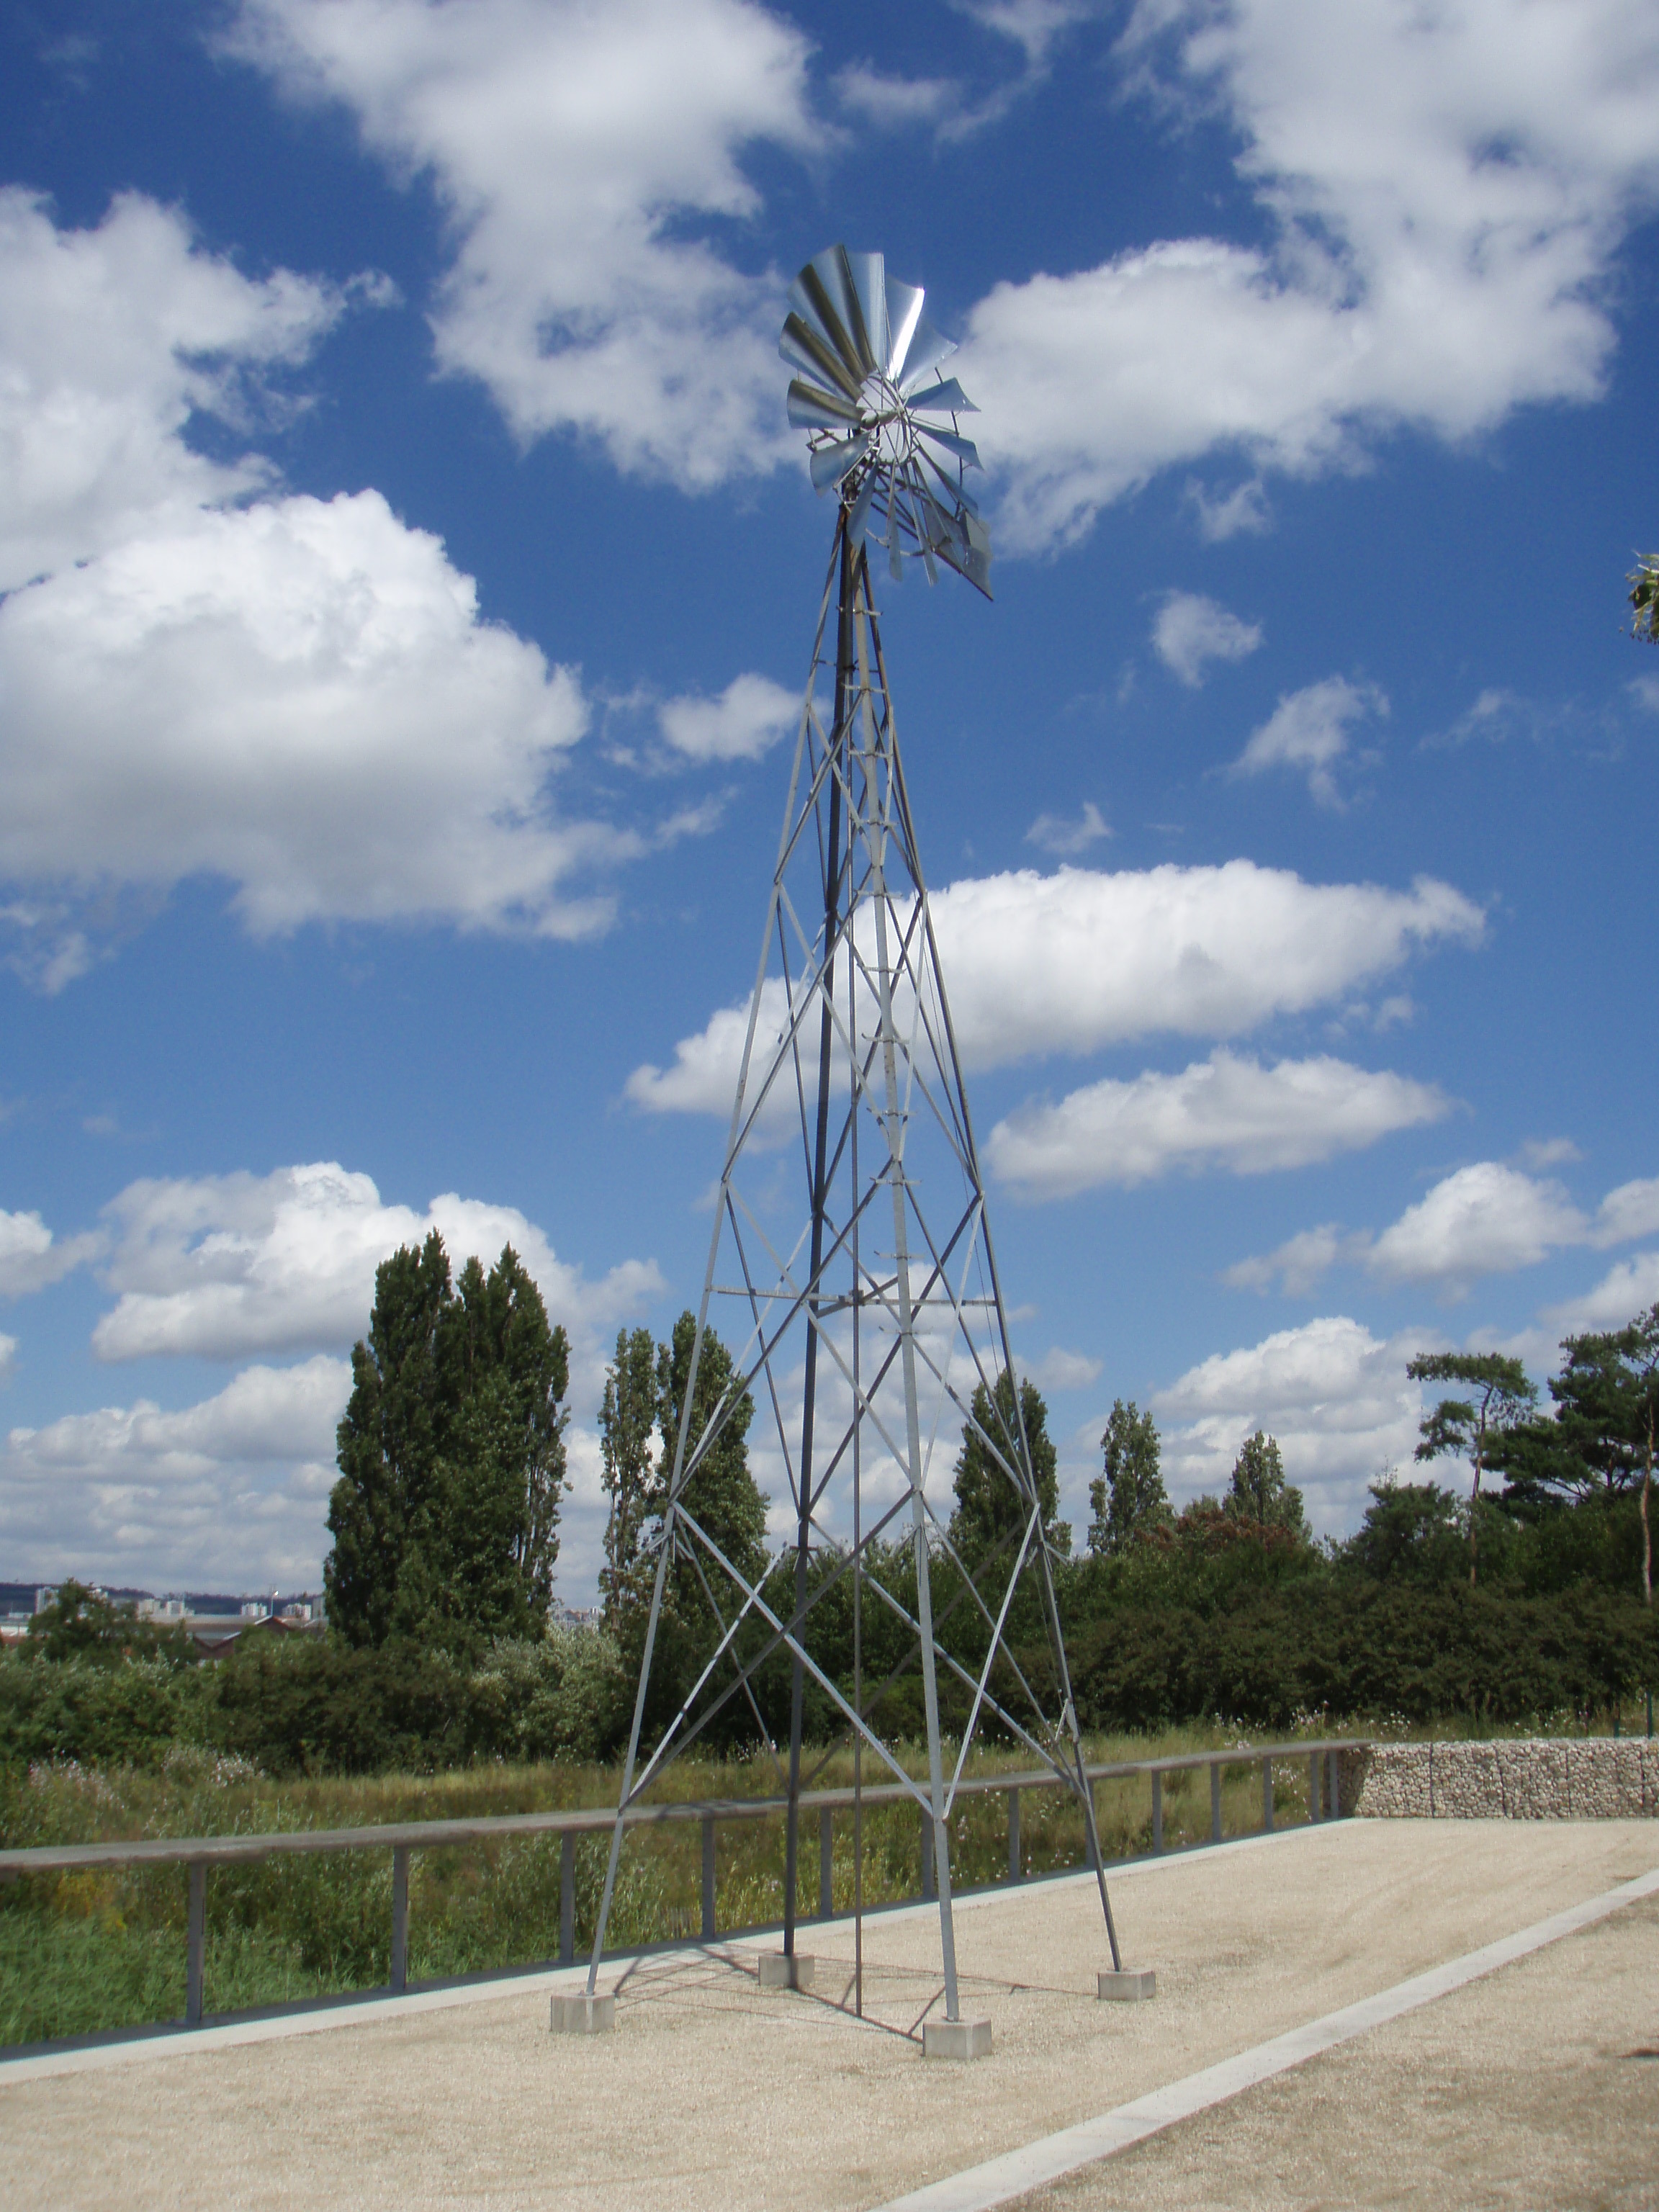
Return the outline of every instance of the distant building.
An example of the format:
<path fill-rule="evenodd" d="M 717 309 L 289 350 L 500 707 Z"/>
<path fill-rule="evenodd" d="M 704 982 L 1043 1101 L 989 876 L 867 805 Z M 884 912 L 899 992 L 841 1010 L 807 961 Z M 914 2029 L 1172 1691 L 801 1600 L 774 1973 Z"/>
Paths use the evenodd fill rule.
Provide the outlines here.
<path fill-rule="evenodd" d="M 325 1602 L 320 1592 L 250 1596 L 222 1593 L 175 1592 L 159 1596 L 147 1590 L 103 1586 L 88 1581 L 82 1585 L 92 1595 L 130 1611 L 137 1620 L 161 1628 L 181 1626 L 206 1656 L 228 1653 L 244 1630 L 274 1629 L 283 1632 L 321 1633 L 325 1625 Z M 0 1582 L 0 1645 L 25 1638 L 32 1619 L 55 1601 L 63 1585 Z"/>
<path fill-rule="evenodd" d="M 556 1599 L 550 1607 L 550 1620 L 553 1625 L 563 1627 L 598 1627 L 604 1618 L 599 1607 L 578 1608 L 570 1607 Z"/>

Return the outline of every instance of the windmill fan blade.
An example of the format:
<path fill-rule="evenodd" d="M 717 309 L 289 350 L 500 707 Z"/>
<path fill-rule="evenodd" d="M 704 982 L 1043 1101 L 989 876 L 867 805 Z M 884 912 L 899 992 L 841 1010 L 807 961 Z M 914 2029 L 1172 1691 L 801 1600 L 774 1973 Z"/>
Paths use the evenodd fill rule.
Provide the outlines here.
<path fill-rule="evenodd" d="M 976 501 L 967 491 L 957 477 L 952 475 L 923 447 L 918 446 L 918 456 L 939 478 L 952 504 L 977 517 L 979 510 Z"/>
<path fill-rule="evenodd" d="M 816 448 L 810 455 L 810 472 L 815 489 L 821 492 L 836 486 L 867 451 L 871 441 L 869 433 L 863 432 L 851 438 Z"/>
<path fill-rule="evenodd" d="M 901 390 L 908 396 L 909 390 L 921 385 L 926 376 L 957 349 L 954 342 L 945 339 L 924 316 L 916 325 L 907 355 L 905 373 L 897 380 Z"/>
<path fill-rule="evenodd" d="M 836 304 L 843 325 L 852 341 L 862 373 L 867 374 L 876 368 L 876 360 L 872 349 L 851 256 L 844 245 L 838 245 L 816 258 L 814 265 L 821 270 L 825 289 Z"/>
<path fill-rule="evenodd" d="M 844 253 L 863 327 L 861 334 L 872 371 L 884 368 L 888 349 L 887 312 L 884 255 L 878 252 Z"/>
<path fill-rule="evenodd" d="M 979 409 L 969 400 L 958 382 L 953 378 L 938 383 L 908 396 L 908 403 L 913 412 L 923 412 L 957 414 L 980 412 Z"/>
<path fill-rule="evenodd" d="M 902 374 L 916 325 L 921 318 L 925 295 L 921 288 L 913 287 L 890 278 L 886 286 L 886 310 L 889 331 L 889 349 L 884 371 L 890 380 L 897 381 Z"/>
<path fill-rule="evenodd" d="M 798 281 L 814 316 L 857 385 L 866 373 L 863 355 L 854 337 L 854 319 L 857 313 L 856 299 L 842 248 L 818 255 L 802 270 Z"/>
<path fill-rule="evenodd" d="M 844 245 L 839 244 L 817 258 L 815 264 L 823 269 L 824 285 L 836 302 L 843 324 L 851 338 L 863 373 L 867 374 L 878 366 L 870 343 L 862 301 L 859 291 L 852 257 Z"/>
<path fill-rule="evenodd" d="M 860 419 L 858 409 L 848 401 L 799 378 L 792 380 L 787 392 L 787 419 L 792 426 L 799 428 L 844 428 L 848 425 L 856 427 Z"/>
<path fill-rule="evenodd" d="M 854 550 L 863 544 L 879 474 L 878 470 L 868 470 L 850 509 L 848 523 L 848 539 Z"/>
<path fill-rule="evenodd" d="M 808 434 L 811 479 L 819 493 L 838 489 L 847 543 L 863 547 L 875 520 L 896 579 L 907 556 L 921 558 L 932 582 L 936 555 L 989 597 L 990 539 L 963 480 L 967 471 L 982 467 L 976 443 L 959 434 L 957 417 L 979 412 L 958 381 L 938 366 L 957 349 L 924 317 L 924 289 L 888 277 L 884 255 L 836 244 L 805 264 L 793 283 L 778 350 L 796 372 L 787 393 L 788 421 Z M 878 376 L 891 388 L 878 396 L 872 380 Z"/>
<path fill-rule="evenodd" d="M 967 465 L 977 468 L 981 466 L 975 446 L 972 441 L 927 423 L 918 423 L 916 428 L 921 435 L 931 440 L 954 454 Z"/>
<path fill-rule="evenodd" d="M 792 366 L 805 370 L 809 375 L 840 388 L 850 399 L 856 399 L 860 384 L 836 352 L 800 314 L 792 313 L 786 320 L 779 343 L 780 356 Z"/>

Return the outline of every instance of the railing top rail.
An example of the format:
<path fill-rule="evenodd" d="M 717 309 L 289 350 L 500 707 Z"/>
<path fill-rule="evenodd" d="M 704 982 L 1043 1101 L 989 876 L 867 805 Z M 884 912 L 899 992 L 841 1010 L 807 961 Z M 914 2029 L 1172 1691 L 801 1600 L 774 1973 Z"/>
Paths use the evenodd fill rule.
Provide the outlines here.
<path fill-rule="evenodd" d="M 193 1862 L 228 1863 L 289 1854 L 363 1849 L 430 1849 L 535 1834 L 609 1831 L 616 1818 L 615 1807 L 558 1808 L 525 1814 L 373 1824 L 353 1828 L 254 1832 L 206 1838 L 161 1838 L 0 1850 L 0 1876 L 82 1868 Z M 1221 1747 L 1211 1751 L 1131 1761 L 1086 1765 L 1090 1782 L 1370 1747 L 1368 1738 L 1330 1738 L 1274 1744 Z M 787 1799 L 775 1798 L 664 1801 L 629 1808 L 623 1818 L 629 1826 L 686 1821 L 749 1820 L 778 1816 L 787 1809 Z M 1067 1779 L 1048 1768 L 964 1778 L 955 1794 L 970 1796 L 1063 1785 Z M 802 1811 L 850 1808 L 856 1799 L 851 1786 L 800 1792 Z M 915 1791 L 898 1783 L 866 1787 L 860 1794 L 866 1805 L 914 1799 Z"/>

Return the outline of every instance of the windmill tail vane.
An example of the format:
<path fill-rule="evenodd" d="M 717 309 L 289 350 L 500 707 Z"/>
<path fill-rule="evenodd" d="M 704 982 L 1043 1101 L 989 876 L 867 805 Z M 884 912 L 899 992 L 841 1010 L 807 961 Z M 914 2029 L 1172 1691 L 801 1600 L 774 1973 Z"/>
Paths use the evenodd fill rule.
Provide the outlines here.
<path fill-rule="evenodd" d="M 801 1793 L 849 1746 L 857 1793 L 867 1754 L 919 1810 L 939 1899 L 945 2018 L 961 2017 L 951 1907 L 951 1822 L 973 1741 L 987 1725 L 1076 1795 L 1115 1968 L 1119 1961 L 1055 1595 L 1050 1543 L 993 1245 L 982 1177 L 901 756 L 870 574 L 872 548 L 884 542 L 892 574 L 911 558 L 955 568 L 988 598 L 990 537 L 962 482 L 980 460 L 957 424 L 972 404 L 939 366 L 952 349 L 925 319 L 921 289 L 888 278 L 882 257 L 836 247 L 809 262 L 793 287 L 780 349 L 793 368 L 790 418 L 806 431 L 813 483 L 837 494 L 836 526 L 746 1025 L 708 1256 L 650 1577 L 635 1709 L 587 1981 L 594 1990 L 628 1814 L 677 1756 L 748 1719 L 776 1765 L 786 1813 L 783 1951 L 794 1957 Z M 787 1510 L 787 1538 L 769 1559 L 745 1551 L 714 1518 L 704 1474 L 734 1443 L 752 1452 Z M 892 1733 L 918 1674 L 927 1772 L 913 1775 Z M 788 1671 L 787 1759 L 781 1757 L 781 1666 Z M 953 1510 L 952 1469 L 977 1470 Z M 855 1888 L 855 1958 L 862 1961 L 861 1888 Z"/>

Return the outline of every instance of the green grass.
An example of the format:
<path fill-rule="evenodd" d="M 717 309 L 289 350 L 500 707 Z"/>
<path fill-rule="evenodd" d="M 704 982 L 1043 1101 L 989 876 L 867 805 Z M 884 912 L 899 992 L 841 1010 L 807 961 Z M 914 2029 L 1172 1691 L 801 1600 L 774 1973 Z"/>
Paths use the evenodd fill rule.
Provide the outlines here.
<path fill-rule="evenodd" d="M 158 1771 L 82 1768 L 70 1762 L 0 1772 L 0 1838 L 6 1846 L 322 1828 L 615 1804 L 619 1777 L 614 1766 L 482 1765 L 435 1776 L 267 1781 L 243 1762 L 180 1749 Z M 187 1875 L 183 1865 L 48 1874 L 0 1886 L 0 2045 L 162 2021 L 183 2013 Z M 204 2004 L 210 2014 L 385 1984 L 390 1972 L 391 1852 L 376 1850 L 270 1858 L 210 1871 Z M 415 1852 L 410 1869 L 410 1976 L 415 1981 L 532 1964 L 557 1954 L 560 1840 L 554 1835 Z M 624 1849 L 607 1942 L 620 1949 L 696 1933 L 700 1924 L 701 1833 L 690 1821 L 632 1831 Z M 717 1832 L 717 1919 L 723 1930 L 780 1921 L 783 1911 L 784 1841 L 781 1819 L 723 1822 Z M 920 1888 L 921 1821 L 914 1806 L 867 1806 L 863 1820 L 862 1898 L 870 1908 L 916 1896 Z M 1040 1875 L 1086 1863 L 1081 1811 L 1066 1792 L 1049 1789 L 1021 1796 L 1023 1871 Z M 995 1791 L 960 1800 L 951 1833 L 952 1879 L 962 1888 L 1006 1879 L 1006 1797 Z M 653 1796 L 675 1800 L 774 1796 L 780 1784 L 769 1759 L 688 1760 L 671 1767 Z M 1097 1819 L 1108 1861 L 1151 1850 L 1151 1785 L 1139 1778 L 1097 1785 Z M 1091 1764 L 1246 1746 L 1235 1731 L 1192 1725 L 1147 1736 L 1091 1739 Z M 1164 1848 L 1206 1841 L 1211 1831 L 1208 1775 L 1201 1770 L 1164 1782 Z M 609 1839 L 597 1833 L 580 1839 L 576 1855 L 577 1949 L 591 1945 Z M 1243 1763 L 1224 1773 L 1223 1833 L 1253 1833 L 1262 1825 L 1260 1770 Z M 1274 1770 L 1275 1825 L 1307 1819 L 1308 1764 L 1299 1758 Z M 852 1910 L 855 1877 L 852 1815 L 837 1813 L 833 1829 L 833 1906 Z M 797 1910 L 805 1918 L 818 1911 L 818 1832 L 814 1816 L 802 1836 Z M 1028 1756 L 978 1749 L 966 1771 L 986 1778 L 1030 1767 Z M 851 1753 L 836 1753 L 817 1777 L 817 1787 L 850 1785 Z M 914 1746 L 902 1754 L 912 1772 L 924 1768 Z M 866 1785 L 884 1778 L 866 1755 Z M 1398 1725 L 1355 1733 L 1410 1735 Z"/>
<path fill-rule="evenodd" d="M 0 1776 L 0 1832 L 7 1846 L 348 1826 L 615 1803 L 619 1775 L 610 1766 L 485 1766 L 436 1776 L 267 1782 L 243 1762 L 179 1752 L 158 1772 L 54 1764 Z M 184 2007 L 186 1873 L 179 1865 L 66 1872 L 25 1878 L 0 1891 L 0 2044 L 10 2045 L 177 2019 Z M 204 2004 L 210 2014 L 385 1984 L 390 1971 L 391 1854 L 367 1850 L 271 1858 L 210 1872 Z M 560 1842 L 551 1836 L 416 1852 L 410 1871 L 410 1979 L 421 1980 L 537 1962 L 557 1953 Z M 632 1832 L 625 1847 L 607 1940 L 617 1949 L 694 1933 L 700 1924 L 701 1833 L 695 1822 Z M 724 1822 L 717 1839 L 717 1920 L 725 1929 L 781 1919 L 785 1848 L 781 1820 Z M 916 1895 L 920 1882 L 921 1819 L 913 1806 L 874 1806 L 863 1820 L 862 1896 L 871 1908 Z M 1048 1790 L 1021 1799 L 1024 1871 L 1040 1874 L 1085 1863 L 1081 1814 L 1064 1792 Z M 1006 1800 L 997 1793 L 963 1800 L 951 1834 L 954 1879 L 963 1887 L 1006 1875 Z M 690 1760 L 670 1769 L 657 1795 L 673 1799 L 768 1796 L 778 1787 L 769 1760 Z M 1111 1856 L 1150 1848 L 1150 1790 L 1140 1782 L 1103 1784 L 1097 1794 L 1103 1846 Z M 595 1834 L 580 1839 L 576 1856 L 577 1942 L 591 1945 L 609 1839 Z M 1170 1847 L 1208 1833 L 1208 1790 L 1201 1780 L 1166 1787 L 1165 1839 Z M 1156 1738 L 1091 1742 L 1091 1759 L 1152 1756 L 1216 1745 L 1215 1732 L 1188 1729 Z M 1260 1825 L 1260 1782 L 1241 1767 L 1223 1797 L 1228 1833 Z M 855 1882 L 853 1821 L 839 1814 L 834 1829 L 833 1904 L 851 1910 Z M 803 1838 L 797 1908 L 805 1917 L 817 1911 L 818 1838 L 815 1820 Z M 1305 1778 L 1283 1770 L 1276 1792 L 1279 1818 L 1305 1817 Z M 1027 1765 L 1026 1759 L 980 1752 L 968 1771 L 985 1776 Z M 817 1778 L 820 1787 L 851 1784 L 850 1753 L 832 1758 Z"/>

